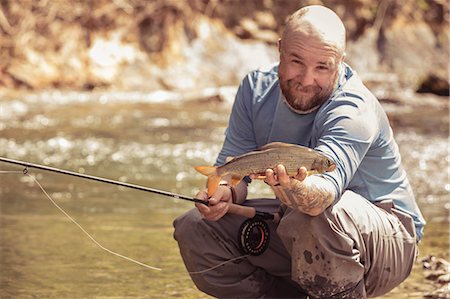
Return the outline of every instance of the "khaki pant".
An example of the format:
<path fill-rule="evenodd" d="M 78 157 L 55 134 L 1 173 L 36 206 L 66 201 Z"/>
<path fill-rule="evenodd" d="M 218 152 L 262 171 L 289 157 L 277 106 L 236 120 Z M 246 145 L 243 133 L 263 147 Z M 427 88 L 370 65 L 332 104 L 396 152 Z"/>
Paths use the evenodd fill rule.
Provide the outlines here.
<path fill-rule="evenodd" d="M 411 217 L 393 208 L 392 201 L 385 201 L 375 205 L 351 191 L 346 191 L 339 201 L 319 216 L 312 217 L 290 209 L 286 210 L 278 226 L 268 221 L 271 235 L 269 248 L 260 256 L 250 256 L 222 265 L 207 272 L 191 274 L 192 279 L 200 290 L 215 297 L 226 298 L 307 298 L 306 294 L 311 298 L 362 298 L 379 296 L 391 290 L 403 281 L 410 274 L 417 250 L 414 225 Z M 238 229 L 245 219 L 240 216 L 228 214 L 217 222 L 204 220 L 195 208 L 176 219 L 174 223 L 175 231 L 174 235 L 179 245 L 181 255 L 189 272 L 200 272 L 242 255 L 238 245 Z M 279 201 L 271 199 L 246 200 L 245 205 L 254 206 L 259 210 L 274 213 L 279 209 Z"/>

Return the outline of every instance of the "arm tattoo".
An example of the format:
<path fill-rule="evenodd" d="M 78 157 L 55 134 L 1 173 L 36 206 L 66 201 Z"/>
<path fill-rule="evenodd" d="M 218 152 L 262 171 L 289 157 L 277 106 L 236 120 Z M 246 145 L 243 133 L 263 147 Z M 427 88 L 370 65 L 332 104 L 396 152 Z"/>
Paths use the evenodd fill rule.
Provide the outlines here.
<path fill-rule="evenodd" d="M 283 188 L 283 192 L 287 201 L 291 203 L 293 208 L 295 208 L 302 212 L 313 216 L 321 213 L 333 203 L 335 195 L 334 190 L 330 183 L 321 177 L 315 176 L 313 177 L 309 177 L 303 181 L 293 180 L 291 184 L 291 188 Z"/>

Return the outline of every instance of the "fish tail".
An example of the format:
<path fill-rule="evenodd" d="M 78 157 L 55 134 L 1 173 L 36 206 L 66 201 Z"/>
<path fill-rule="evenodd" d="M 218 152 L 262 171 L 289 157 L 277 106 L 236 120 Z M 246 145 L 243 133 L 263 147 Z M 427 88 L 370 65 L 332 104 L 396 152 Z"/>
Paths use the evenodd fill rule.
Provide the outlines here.
<path fill-rule="evenodd" d="M 211 166 L 198 166 L 194 168 L 202 174 L 208 177 L 208 181 L 207 185 L 208 191 L 208 196 L 210 196 L 215 192 L 218 187 L 222 177 L 217 174 L 217 167 Z"/>

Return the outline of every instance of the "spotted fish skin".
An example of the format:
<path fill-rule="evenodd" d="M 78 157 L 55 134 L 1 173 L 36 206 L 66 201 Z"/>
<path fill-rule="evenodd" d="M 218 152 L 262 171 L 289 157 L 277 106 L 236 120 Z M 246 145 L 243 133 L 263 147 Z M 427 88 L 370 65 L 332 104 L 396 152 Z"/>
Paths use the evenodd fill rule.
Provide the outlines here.
<path fill-rule="evenodd" d="M 199 166 L 194 168 L 208 177 L 208 195 L 211 196 L 217 188 L 221 180 L 225 176 L 231 176 L 231 184 L 236 185 L 241 181 L 243 177 L 253 174 L 260 178 L 264 178 L 266 169 L 273 169 L 280 164 L 284 165 L 289 176 L 295 176 L 300 167 L 305 167 L 309 173 L 321 173 L 333 171 L 336 167 L 334 162 L 319 152 L 313 149 L 298 145 L 279 142 L 274 142 L 266 145 L 257 150 L 235 157 L 220 166 Z"/>

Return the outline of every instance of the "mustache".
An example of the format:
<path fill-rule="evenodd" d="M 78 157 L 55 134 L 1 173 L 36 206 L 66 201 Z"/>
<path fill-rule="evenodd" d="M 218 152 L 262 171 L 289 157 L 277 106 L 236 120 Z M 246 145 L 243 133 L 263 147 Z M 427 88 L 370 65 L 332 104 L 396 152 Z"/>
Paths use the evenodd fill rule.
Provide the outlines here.
<path fill-rule="evenodd" d="M 298 91 L 306 93 L 317 92 L 321 90 L 321 88 L 317 86 L 311 85 L 305 86 L 300 83 L 300 82 L 292 80 L 288 80 L 287 83 L 287 84 L 289 88 L 293 88 Z"/>

